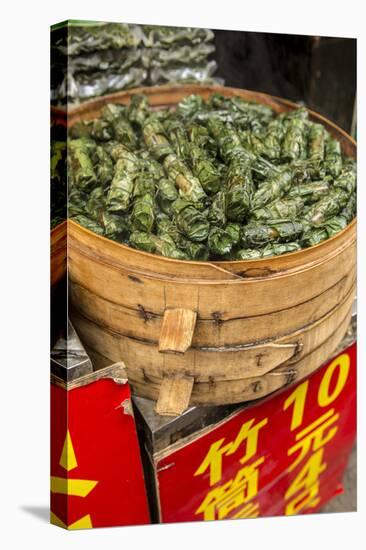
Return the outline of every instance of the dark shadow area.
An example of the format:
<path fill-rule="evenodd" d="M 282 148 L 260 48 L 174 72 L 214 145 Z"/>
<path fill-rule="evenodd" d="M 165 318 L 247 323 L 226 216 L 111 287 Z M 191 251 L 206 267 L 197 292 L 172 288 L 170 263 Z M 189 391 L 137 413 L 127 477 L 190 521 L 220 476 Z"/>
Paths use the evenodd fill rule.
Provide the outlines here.
<path fill-rule="evenodd" d="M 255 90 L 299 102 L 304 102 L 309 108 L 321 113 L 349 132 L 353 129 L 355 112 L 356 82 L 356 39 L 340 38 L 234 31 L 214 30 L 216 51 L 215 56 L 219 68 L 214 76 L 224 78 L 226 86 Z"/>
<path fill-rule="evenodd" d="M 20 506 L 20 509 L 25 512 L 31 515 L 32 515 L 43 522 L 49 523 L 50 521 L 50 510 L 48 506 L 42 506 L 22 505 L 24 506 Z"/>

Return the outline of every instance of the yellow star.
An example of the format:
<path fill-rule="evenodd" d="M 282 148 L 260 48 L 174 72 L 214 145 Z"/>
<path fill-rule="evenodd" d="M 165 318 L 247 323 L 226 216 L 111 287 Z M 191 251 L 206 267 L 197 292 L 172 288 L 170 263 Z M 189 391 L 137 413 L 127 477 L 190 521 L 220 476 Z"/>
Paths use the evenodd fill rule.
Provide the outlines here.
<path fill-rule="evenodd" d="M 93 480 L 77 479 L 64 478 L 55 476 L 51 476 L 51 493 L 60 494 L 65 494 L 71 496 L 86 497 L 94 489 L 98 482 Z M 67 431 L 59 463 L 66 471 L 70 471 L 78 466 L 74 449 L 69 430 Z M 69 529 L 76 529 L 89 528 L 93 527 L 90 515 L 86 515 L 68 526 L 51 511 L 51 523 L 58 526 Z"/>

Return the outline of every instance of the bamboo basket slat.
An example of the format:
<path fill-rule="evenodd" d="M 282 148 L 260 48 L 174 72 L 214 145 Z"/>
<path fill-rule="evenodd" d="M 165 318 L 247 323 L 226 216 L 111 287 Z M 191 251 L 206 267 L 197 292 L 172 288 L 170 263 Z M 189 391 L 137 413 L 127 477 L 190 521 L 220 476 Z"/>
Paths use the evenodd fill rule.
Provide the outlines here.
<path fill-rule="evenodd" d="M 184 262 L 152 255 L 103 238 L 68 220 L 68 266 L 73 319 L 82 339 L 91 350 L 113 362 L 124 360 L 133 389 L 139 394 L 158 400 L 158 412 L 165 415 L 164 406 L 176 412 L 189 404 L 225 404 L 262 397 L 289 383 L 304 377 L 326 360 L 341 340 L 348 326 L 355 289 L 356 263 L 356 220 L 329 240 L 308 249 L 278 257 L 249 261 Z M 155 87 L 125 91 L 85 103 L 68 111 L 68 125 L 99 116 L 101 108 L 109 102 L 128 103 L 133 93 L 146 93 L 153 107 L 172 106 L 188 94 L 197 93 L 206 98 L 214 91 L 229 96 L 236 95 L 270 105 L 277 113 L 297 107 L 289 101 L 255 92 L 219 87 L 190 85 Z M 310 112 L 311 118 L 322 123 L 341 143 L 343 151 L 348 155 L 356 157 L 356 144 L 345 132 L 317 113 Z"/>

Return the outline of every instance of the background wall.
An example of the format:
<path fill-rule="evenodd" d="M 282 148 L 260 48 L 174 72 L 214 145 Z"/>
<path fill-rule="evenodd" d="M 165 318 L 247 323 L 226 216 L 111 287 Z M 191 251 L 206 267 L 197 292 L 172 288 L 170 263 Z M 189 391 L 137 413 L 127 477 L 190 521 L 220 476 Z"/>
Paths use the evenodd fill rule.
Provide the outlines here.
<path fill-rule="evenodd" d="M 214 75 L 224 78 L 227 86 L 251 89 L 277 95 L 295 101 L 302 101 L 310 108 L 324 114 L 348 132 L 355 130 L 356 66 L 356 39 L 336 38 L 234 31 L 214 30 L 216 50 L 215 57 L 218 63 L 218 72 Z"/>

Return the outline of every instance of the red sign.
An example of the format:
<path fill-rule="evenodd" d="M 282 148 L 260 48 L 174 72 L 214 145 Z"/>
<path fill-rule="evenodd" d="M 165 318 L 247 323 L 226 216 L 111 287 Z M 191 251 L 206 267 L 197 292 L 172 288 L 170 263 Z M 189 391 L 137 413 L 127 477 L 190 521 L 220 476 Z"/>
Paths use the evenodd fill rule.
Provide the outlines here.
<path fill-rule="evenodd" d="M 67 391 L 58 385 L 51 384 L 51 523 L 70 529 L 143 524 L 150 523 L 138 442 L 130 398 L 130 389 L 128 383 L 119 383 L 111 378 L 104 378 Z"/>
<path fill-rule="evenodd" d="M 242 409 L 220 423 L 204 431 L 192 441 L 182 441 L 175 448 L 155 456 L 155 468 L 159 490 L 160 517 L 162 522 L 173 522 L 300 514 L 314 512 L 342 489 L 340 482 L 355 438 L 356 424 L 356 345 L 353 344 L 305 380 L 286 390 L 249 407 Z"/>

